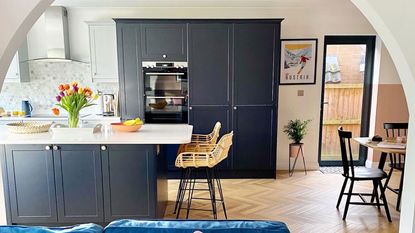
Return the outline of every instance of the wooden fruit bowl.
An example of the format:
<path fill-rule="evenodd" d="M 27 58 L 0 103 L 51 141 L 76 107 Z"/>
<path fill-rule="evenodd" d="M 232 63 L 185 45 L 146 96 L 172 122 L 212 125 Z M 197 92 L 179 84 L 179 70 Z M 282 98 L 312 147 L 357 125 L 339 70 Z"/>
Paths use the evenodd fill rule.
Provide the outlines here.
<path fill-rule="evenodd" d="M 122 123 L 111 123 L 111 126 L 114 131 L 123 132 L 135 132 L 139 130 L 142 126 L 141 124 L 135 125 L 130 125 L 132 126 L 126 125 L 125 125 Z"/>

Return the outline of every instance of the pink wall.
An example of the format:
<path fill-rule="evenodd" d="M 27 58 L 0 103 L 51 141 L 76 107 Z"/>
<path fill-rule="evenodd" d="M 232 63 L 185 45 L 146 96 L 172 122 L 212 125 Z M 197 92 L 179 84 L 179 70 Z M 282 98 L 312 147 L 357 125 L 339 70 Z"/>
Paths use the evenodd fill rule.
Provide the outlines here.
<path fill-rule="evenodd" d="M 409 113 L 408 109 L 405 95 L 401 84 L 378 84 L 378 96 L 377 102 L 376 113 L 375 134 L 382 136 L 384 139 L 386 136 L 385 131 L 383 128 L 383 123 L 390 122 L 409 122 Z M 380 153 L 374 152 L 373 162 L 378 162 Z"/>

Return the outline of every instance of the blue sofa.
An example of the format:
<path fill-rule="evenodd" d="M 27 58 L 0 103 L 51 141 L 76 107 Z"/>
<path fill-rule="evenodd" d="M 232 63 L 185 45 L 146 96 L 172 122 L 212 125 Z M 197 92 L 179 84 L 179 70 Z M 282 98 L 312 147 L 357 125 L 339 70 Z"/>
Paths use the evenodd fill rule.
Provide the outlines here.
<path fill-rule="evenodd" d="M 0 226 L 0 233 L 220 233 L 288 233 L 290 232 L 285 224 L 281 222 L 269 221 L 253 221 L 231 220 L 216 221 L 192 220 L 167 220 L 157 221 L 135 220 L 118 220 L 111 223 L 104 228 L 95 224 L 85 224 L 69 227 L 49 227 L 11 226 Z"/>

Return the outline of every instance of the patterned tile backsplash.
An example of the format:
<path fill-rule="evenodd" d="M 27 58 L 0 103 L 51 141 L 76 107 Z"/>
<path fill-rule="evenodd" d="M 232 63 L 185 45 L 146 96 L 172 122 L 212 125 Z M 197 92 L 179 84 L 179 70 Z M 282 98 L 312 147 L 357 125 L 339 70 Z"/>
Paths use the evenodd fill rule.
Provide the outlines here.
<path fill-rule="evenodd" d="M 54 106 L 56 102 L 55 97 L 57 93 L 57 86 L 61 83 L 71 83 L 72 81 L 76 81 L 82 86 L 89 86 L 95 92 L 99 90 L 105 93 L 118 93 L 118 83 L 100 83 L 92 82 L 90 64 L 75 62 L 47 62 L 31 61 L 29 64 L 30 82 L 22 83 L 9 83 L 5 82 L 0 93 L 0 106 L 9 111 L 21 109 L 21 99 L 28 99 L 32 105 L 35 113 L 51 113 L 50 109 Z M 86 112 L 93 112 L 94 108 L 85 108 Z"/>

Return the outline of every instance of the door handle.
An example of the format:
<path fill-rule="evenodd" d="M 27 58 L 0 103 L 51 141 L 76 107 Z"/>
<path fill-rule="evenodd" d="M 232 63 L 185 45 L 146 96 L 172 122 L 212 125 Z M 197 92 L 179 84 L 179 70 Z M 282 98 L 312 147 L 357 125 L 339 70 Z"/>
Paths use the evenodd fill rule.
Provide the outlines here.
<path fill-rule="evenodd" d="M 329 103 L 330 102 L 327 101 L 323 102 L 323 105 L 328 105 Z"/>

